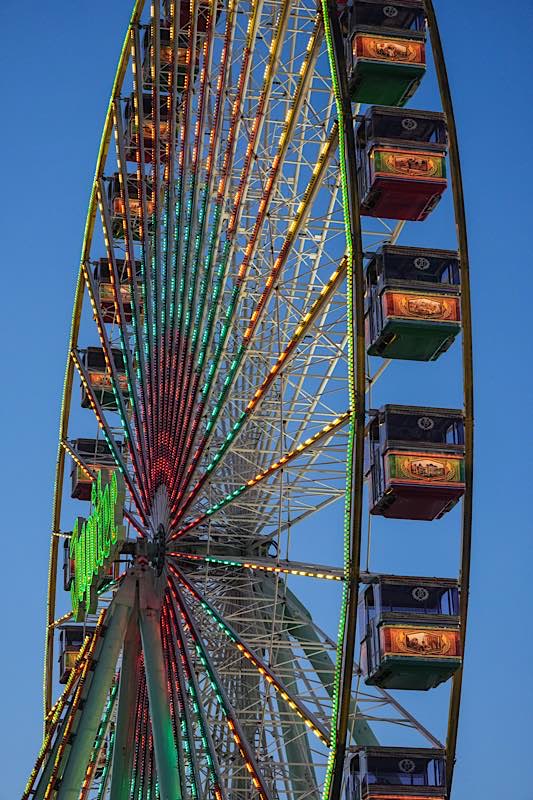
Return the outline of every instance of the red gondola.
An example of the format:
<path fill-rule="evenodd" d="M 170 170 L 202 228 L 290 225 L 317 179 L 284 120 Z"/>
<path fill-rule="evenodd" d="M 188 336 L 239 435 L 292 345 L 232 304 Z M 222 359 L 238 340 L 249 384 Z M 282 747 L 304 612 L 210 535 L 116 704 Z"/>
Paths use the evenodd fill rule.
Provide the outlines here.
<path fill-rule="evenodd" d="M 464 424 L 462 412 L 458 410 L 423 407 L 387 405 L 373 413 L 368 436 L 369 454 L 368 473 L 370 480 L 370 513 L 392 518 L 419 520 L 432 520 L 440 517 L 452 508 L 464 493 Z"/>
<path fill-rule="evenodd" d="M 358 124 L 356 134 L 357 167 L 361 209 L 363 215 L 404 220 L 424 220 L 437 203 L 447 186 L 446 170 L 447 134 L 445 119 L 442 113 L 372 106 L 367 111 Z"/>

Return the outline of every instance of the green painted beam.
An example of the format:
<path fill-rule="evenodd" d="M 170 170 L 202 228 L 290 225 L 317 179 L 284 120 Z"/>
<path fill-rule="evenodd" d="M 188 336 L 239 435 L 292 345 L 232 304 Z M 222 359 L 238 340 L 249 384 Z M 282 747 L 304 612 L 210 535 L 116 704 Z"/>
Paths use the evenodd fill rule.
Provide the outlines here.
<path fill-rule="evenodd" d="M 81 787 L 91 755 L 102 716 L 114 676 L 117 662 L 124 640 L 135 597 L 135 578 L 127 575 L 115 596 L 108 612 L 109 617 L 103 637 L 103 641 L 82 710 L 80 719 L 74 734 L 72 744 L 68 753 L 66 767 L 61 777 L 56 800 L 78 800 Z"/>
<path fill-rule="evenodd" d="M 167 683 L 160 628 L 161 604 L 161 591 L 157 590 L 151 572 L 146 572 L 141 577 L 139 584 L 139 623 L 143 650 L 156 764 L 161 800 L 182 800 L 182 795 L 178 767 L 178 756 L 170 713 L 167 690 Z"/>
<path fill-rule="evenodd" d="M 291 621 L 291 635 L 298 639 L 309 661 L 312 665 L 316 674 L 330 697 L 333 697 L 334 663 L 330 656 L 325 652 L 317 652 L 316 644 L 324 645 L 313 625 L 311 616 L 309 612 L 287 586 L 283 589 L 285 605 L 285 618 Z M 353 738 L 355 743 L 360 745 L 375 746 L 380 744 L 369 724 L 363 718 L 358 718 L 353 727 Z M 270 598 L 274 597 L 275 587 L 273 577 L 268 575 L 263 578 L 262 588 L 265 595 Z M 352 698 L 350 705 L 350 717 L 360 713 Z"/>
<path fill-rule="evenodd" d="M 125 639 L 120 677 L 118 705 L 111 776 L 110 800 L 129 800 L 132 769 L 132 756 L 134 748 L 136 701 L 139 681 L 138 660 L 141 649 L 140 637 L 137 615 L 134 611 L 130 619 Z"/>
<path fill-rule="evenodd" d="M 318 796 L 318 788 L 309 739 L 307 733 L 308 729 L 304 722 L 299 719 L 296 718 L 282 722 L 282 729 L 285 742 L 284 744 L 289 764 L 289 777 L 291 784 L 294 798 L 310 798 Z M 284 657 L 284 650 L 274 646 L 272 653 L 272 665 L 275 669 L 276 674 L 283 678 L 284 684 L 294 695 L 298 697 L 298 686 L 294 668 L 292 662 L 287 662 Z M 276 638 L 287 644 L 288 640 L 287 632 L 281 631 Z M 277 701 L 283 720 L 284 701 L 280 701 L 278 696 Z"/>

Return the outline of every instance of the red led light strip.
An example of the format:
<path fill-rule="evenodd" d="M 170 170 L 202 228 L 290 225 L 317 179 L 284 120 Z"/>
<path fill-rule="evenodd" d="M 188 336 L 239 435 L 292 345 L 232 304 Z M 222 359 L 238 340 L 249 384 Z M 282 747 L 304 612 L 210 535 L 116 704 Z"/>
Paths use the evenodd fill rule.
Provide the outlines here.
<path fill-rule="evenodd" d="M 270 96 L 274 74 L 273 66 L 276 62 L 282 40 L 282 33 L 291 4 L 286 1 L 282 7 L 276 32 L 273 39 L 265 72 L 264 80 L 241 174 L 238 191 L 235 195 L 230 223 L 227 230 L 224 251 L 229 247 L 225 262 L 226 266 L 229 261 L 229 256 L 243 206 L 244 190 L 247 184 L 252 157 L 264 120 L 264 110 Z M 251 56 L 254 38 L 257 32 L 258 8 L 254 6 L 254 10 L 248 26 L 246 46 L 243 55 L 237 91 L 237 96 L 233 106 L 230 130 L 217 195 L 216 208 L 224 202 L 228 188 L 227 182 L 235 154 L 234 143 L 237 139 L 240 123 L 242 97 L 248 83 L 251 65 Z M 185 442 L 185 451 L 188 455 L 193 448 L 204 409 L 208 399 L 206 395 L 197 408 L 191 428 L 190 413 L 183 427 L 189 433 Z M 170 495 L 174 495 L 180 484 L 187 459 L 180 455 L 178 472 Z M 192 397 L 196 396 L 201 376 L 201 369 L 196 372 L 193 384 Z M 218 344 L 215 361 L 219 360 L 225 342 L 225 335 Z M 236 289 L 240 291 L 242 278 L 236 281 Z M 213 329 L 209 327 L 209 334 L 205 349 L 211 338 Z M 261 206 L 260 213 L 264 219 L 266 207 Z M 198 447 L 203 450 L 205 437 L 202 438 Z M 291 105 L 292 113 L 296 109 Z M 220 230 L 218 225 L 216 233 Z"/>
<path fill-rule="evenodd" d="M 236 17 L 235 3 L 231 1 L 227 7 L 226 26 L 217 85 L 217 89 L 213 119 L 209 140 L 209 146 L 205 169 L 203 197 L 200 231 L 196 236 L 194 259 L 199 263 L 207 227 L 208 212 L 207 207 L 212 194 L 215 174 L 215 155 L 219 142 L 217 134 L 223 117 L 223 92 L 226 86 L 231 41 Z M 191 395 L 191 382 L 194 361 L 197 353 L 199 322 L 203 317 L 207 292 L 209 286 L 208 277 L 211 273 L 212 259 L 204 268 L 199 300 L 195 305 L 194 298 L 190 310 L 197 306 L 190 355 L 185 361 L 187 368 L 180 397 L 178 419 L 182 421 L 177 432 L 177 441 L 175 461 L 180 464 L 183 457 L 183 448 L 194 403 L 195 389 Z M 173 417 L 170 430 L 175 431 L 175 419 Z M 209 30 L 209 40 L 211 44 L 212 31 Z M 214 12 L 214 7 L 210 14 L 210 22 Z M 216 6 L 216 0 L 211 5 Z"/>
<path fill-rule="evenodd" d="M 214 691 L 234 740 L 247 770 L 250 774 L 251 780 L 261 800 L 271 800 L 269 793 L 263 780 L 250 746 L 242 731 L 240 723 L 219 680 L 213 667 L 195 623 L 191 616 L 185 603 L 180 596 L 173 580 L 169 580 L 169 589 L 176 607 L 182 618 L 184 628 L 191 637 L 201 661 L 215 687 Z"/>

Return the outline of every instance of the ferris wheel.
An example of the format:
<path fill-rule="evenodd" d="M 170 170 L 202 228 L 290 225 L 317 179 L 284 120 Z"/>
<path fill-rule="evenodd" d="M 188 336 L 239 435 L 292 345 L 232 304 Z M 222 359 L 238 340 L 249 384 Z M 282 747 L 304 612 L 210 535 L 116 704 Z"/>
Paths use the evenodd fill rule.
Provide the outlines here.
<path fill-rule="evenodd" d="M 382 800 L 450 798 L 455 759 L 468 602 L 472 504 L 473 404 L 468 250 L 457 137 L 441 42 L 431 0 L 321 0 L 154 0 L 151 6 L 136 0 L 125 39 L 103 130 L 84 234 L 65 373 L 54 496 L 44 666 L 44 740 L 22 798 L 216 800 Z M 405 536 L 407 527 L 428 569 L 412 576 L 397 564 L 390 536 Z M 430 539 L 446 532 L 460 571 L 440 578 Z M 442 368 L 462 401 L 450 408 L 430 383 Z M 432 376 L 420 405 L 405 403 L 406 369 L 416 382 Z M 417 105 L 417 91 L 434 81 L 427 97 L 440 111 Z"/>

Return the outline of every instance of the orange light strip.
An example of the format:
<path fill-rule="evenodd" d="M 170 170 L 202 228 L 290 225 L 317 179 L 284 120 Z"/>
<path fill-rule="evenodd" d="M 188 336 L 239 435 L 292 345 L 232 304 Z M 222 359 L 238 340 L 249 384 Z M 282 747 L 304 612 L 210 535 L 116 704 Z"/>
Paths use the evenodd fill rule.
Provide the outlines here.
<path fill-rule="evenodd" d="M 276 677 L 267 665 L 249 648 L 232 628 L 221 616 L 216 610 L 186 578 L 180 571 L 170 564 L 170 569 L 184 587 L 200 604 L 205 611 L 214 619 L 218 626 L 234 644 L 239 651 L 258 671 L 268 684 L 272 686 L 286 702 L 290 708 L 304 723 L 328 748 L 330 741 L 326 731 L 321 728 L 318 722 L 304 706 L 288 693 L 287 689 Z"/>
<path fill-rule="evenodd" d="M 47 725 L 47 731 L 42 744 L 34 766 L 31 773 L 22 796 L 21 800 L 27 800 L 32 790 L 33 784 L 39 772 L 62 712 L 71 693 L 74 683 L 79 677 L 82 670 L 82 663 L 91 638 L 87 636 L 84 640 L 79 652 L 74 666 L 70 674 L 64 689 L 62 693 L 56 702 L 50 709 L 45 718 Z"/>
<path fill-rule="evenodd" d="M 419 795 L 391 794 L 384 794 L 371 792 L 365 796 L 365 800 L 446 800 L 445 794 L 435 795 Z"/>
<path fill-rule="evenodd" d="M 170 541 L 174 540 L 194 528 L 249 489 L 256 485 L 301 455 L 323 438 L 330 435 L 348 423 L 351 416 L 351 412 L 344 412 L 332 422 L 325 426 L 321 430 L 287 453 L 265 470 L 249 480 L 231 493 L 227 495 L 218 503 L 177 531 L 170 536 Z"/>
<path fill-rule="evenodd" d="M 167 555 L 182 559 L 194 561 L 200 561 L 222 566 L 233 566 L 245 569 L 260 570 L 277 574 L 284 574 L 330 580 L 342 581 L 344 578 L 342 568 L 312 566 L 303 564 L 299 565 L 289 566 L 289 562 L 283 562 L 273 565 L 266 560 L 262 562 L 259 559 L 252 562 L 245 560 L 231 557 L 227 558 L 179 552 L 169 552 Z"/>
<path fill-rule="evenodd" d="M 86 678 L 92 664 L 92 660 L 98 639 L 100 637 L 106 612 L 105 608 L 100 614 L 95 631 L 90 641 L 76 691 L 73 698 L 70 710 L 54 762 L 54 766 L 46 789 L 42 800 L 49 800 L 54 792 L 59 769 L 65 748 L 68 746 L 74 721 L 77 716 L 76 712 L 79 706 L 81 699 L 81 695 L 85 685 Z"/>
<path fill-rule="evenodd" d="M 295 355 L 298 344 L 302 341 L 308 330 L 315 321 L 317 317 L 330 300 L 346 276 L 347 261 L 344 257 L 339 266 L 332 274 L 309 309 L 303 316 L 294 333 L 261 385 L 256 391 L 246 407 L 238 422 L 231 430 L 203 474 L 191 490 L 179 511 L 177 516 L 181 517 L 197 495 L 200 489 L 216 467 L 220 465 L 223 456 L 241 428 L 247 417 L 253 413 L 272 385 L 274 381 L 283 368 L 287 366 L 291 359 Z M 185 479 L 186 483 L 196 465 L 192 461 Z"/>
<path fill-rule="evenodd" d="M 335 150 L 338 142 L 338 126 L 335 122 L 327 140 L 321 148 L 318 159 L 314 167 L 308 184 L 293 220 L 289 226 L 287 234 L 278 256 L 272 268 L 262 293 L 251 316 L 243 337 L 245 342 L 251 338 L 257 326 L 260 317 L 288 255 L 289 251 L 307 216 L 326 169 Z"/>
<path fill-rule="evenodd" d="M 54 628 L 60 625 L 64 622 L 72 618 L 74 612 L 70 611 L 55 620 L 50 624 L 49 628 Z"/>
<path fill-rule="evenodd" d="M 86 475 L 91 481 L 96 480 L 96 475 L 82 459 L 77 455 L 73 449 L 65 439 L 61 439 L 60 443 L 63 448 L 71 457 L 74 461 Z"/>
<path fill-rule="evenodd" d="M 269 795 L 262 780 L 249 745 L 245 738 L 241 733 L 239 722 L 223 689 L 214 671 L 196 626 L 184 602 L 179 596 L 173 581 L 169 581 L 168 585 L 177 609 L 183 621 L 183 626 L 192 639 L 199 659 L 205 669 L 214 692 L 245 766 L 251 777 L 252 782 L 262 800 L 270 800 Z"/>
<path fill-rule="evenodd" d="M 87 375 L 76 351 L 73 349 L 69 352 L 78 372 L 83 386 L 87 394 L 89 402 L 104 436 L 111 450 L 116 463 L 124 478 L 133 501 L 144 524 L 148 524 L 146 515 L 140 498 L 116 446 L 116 444 L 89 382 Z"/>

